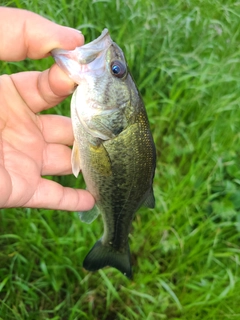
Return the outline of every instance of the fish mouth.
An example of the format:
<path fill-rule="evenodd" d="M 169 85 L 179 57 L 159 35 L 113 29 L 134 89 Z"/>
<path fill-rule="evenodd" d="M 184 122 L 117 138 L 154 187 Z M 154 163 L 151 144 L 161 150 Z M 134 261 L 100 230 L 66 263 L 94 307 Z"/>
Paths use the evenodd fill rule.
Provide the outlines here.
<path fill-rule="evenodd" d="M 113 42 L 109 34 L 108 29 L 104 29 L 99 37 L 91 42 L 87 44 L 80 47 L 76 47 L 74 50 L 52 49 L 51 53 L 56 62 L 63 71 L 75 82 L 79 84 L 82 78 L 86 76 L 87 73 L 94 72 L 94 76 L 99 76 L 104 72 L 105 68 L 105 56 L 107 51 Z"/>

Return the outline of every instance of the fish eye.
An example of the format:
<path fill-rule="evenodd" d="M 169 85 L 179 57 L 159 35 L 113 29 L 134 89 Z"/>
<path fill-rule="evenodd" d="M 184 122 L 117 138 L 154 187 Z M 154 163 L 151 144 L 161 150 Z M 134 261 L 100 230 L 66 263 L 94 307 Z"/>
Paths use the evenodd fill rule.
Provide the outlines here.
<path fill-rule="evenodd" d="M 111 71 L 113 75 L 119 78 L 123 78 L 125 76 L 126 72 L 127 68 L 126 70 L 126 65 L 124 64 L 120 61 L 113 61 L 111 65 Z"/>

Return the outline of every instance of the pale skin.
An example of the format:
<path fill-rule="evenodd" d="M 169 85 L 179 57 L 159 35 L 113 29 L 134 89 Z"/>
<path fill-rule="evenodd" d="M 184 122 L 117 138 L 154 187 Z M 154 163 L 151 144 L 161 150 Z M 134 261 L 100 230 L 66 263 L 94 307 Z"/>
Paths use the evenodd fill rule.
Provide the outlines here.
<path fill-rule="evenodd" d="M 90 193 L 85 190 L 75 189 L 68 187 L 64 187 L 53 181 L 44 179 L 44 175 L 64 175 L 72 173 L 71 162 L 71 149 L 69 148 L 73 143 L 71 120 L 67 117 L 54 115 L 40 115 L 39 112 L 55 106 L 73 92 L 75 85 L 55 63 L 51 68 L 42 72 L 32 71 L 0 76 L 0 208 L 20 207 L 45 208 L 74 211 L 83 211 L 91 209 L 94 204 L 94 200 Z M 9 61 L 20 61 L 26 58 L 35 59 L 41 59 L 49 55 L 50 51 L 55 48 L 61 48 L 71 50 L 84 44 L 84 37 L 75 30 L 58 25 L 40 16 L 28 11 L 0 7 L 0 60 Z"/>

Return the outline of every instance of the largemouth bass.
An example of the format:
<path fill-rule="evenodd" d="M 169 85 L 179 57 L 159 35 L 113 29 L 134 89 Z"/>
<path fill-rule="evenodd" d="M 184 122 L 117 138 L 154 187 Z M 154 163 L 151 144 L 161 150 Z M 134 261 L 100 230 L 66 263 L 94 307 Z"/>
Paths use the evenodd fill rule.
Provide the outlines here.
<path fill-rule="evenodd" d="M 94 197 L 96 202 L 95 207 L 91 212 L 85 212 L 80 214 L 82 220 L 88 223 L 95 219 L 99 212 L 103 215 L 104 231 L 102 238 L 97 241 L 84 260 L 83 267 L 91 272 L 107 266 L 115 267 L 128 277 L 132 279 L 132 272 L 130 252 L 128 241 L 128 237 L 135 212 L 143 205 L 153 209 L 155 203 L 152 186 L 156 162 L 156 155 L 154 143 L 149 127 L 148 119 L 142 99 L 129 71 L 123 52 L 117 44 L 113 42 L 106 28 L 97 39 L 83 46 L 71 51 L 57 49 L 53 50 L 52 54 L 58 64 L 78 85 L 72 97 L 71 104 L 71 116 L 75 140 L 72 152 L 72 168 L 75 176 L 82 172 L 88 190 Z"/>

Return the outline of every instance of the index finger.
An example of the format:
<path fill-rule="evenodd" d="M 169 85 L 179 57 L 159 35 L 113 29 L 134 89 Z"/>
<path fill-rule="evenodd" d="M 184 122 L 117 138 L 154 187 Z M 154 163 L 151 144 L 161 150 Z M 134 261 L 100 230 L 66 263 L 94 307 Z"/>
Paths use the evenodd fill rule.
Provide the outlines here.
<path fill-rule="evenodd" d="M 73 49 L 77 46 L 81 46 L 84 42 L 84 36 L 78 31 L 71 28 L 61 26 L 42 17 L 41 16 L 30 11 L 12 8 L 0 7 L 0 37 L 1 41 L 0 52 L 0 60 L 13 61 L 18 61 L 26 58 L 37 59 L 43 58 L 49 55 L 50 51 L 55 48 L 63 48 L 69 50 Z"/>

